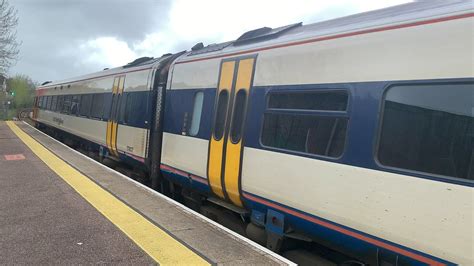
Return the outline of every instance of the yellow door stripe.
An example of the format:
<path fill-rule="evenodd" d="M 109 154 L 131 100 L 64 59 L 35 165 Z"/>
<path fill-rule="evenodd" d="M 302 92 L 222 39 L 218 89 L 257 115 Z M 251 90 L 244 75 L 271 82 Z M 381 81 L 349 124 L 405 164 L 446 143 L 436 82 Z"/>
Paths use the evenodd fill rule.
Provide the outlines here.
<path fill-rule="evenodd" d="M 210 265 L 207 261 L 159 228 L 108 192 L 52 153 L 24 132 L 12 122 L 7 122 L 7 124 L 14 133 L 51 169 L 74 189 L 86 200 L 123 232 L 152 258 L 161 265 Z"/>
<path fill-rule="evenodd" d="M 117 103 L 115 116 L 112 129 L 112 149 L 116 157 L 120 156 L 119 155 L 117 147 L 117 143 L 118 125 L 119 127 L 118 122 L 120 110 L 121 98 L 122 93 L 124 88 L 124 84 L 125 76 L 120 76 L 119 80 L 119 84 L 117 90 Z"/>
<path fill-rule="evenodd" d="M 225 174 L 225 186 L 226 192 L 231 202 L 238 206 L 243 207 L 243 205 L 240 198 L 239 185 L 240 160 L 241 158 L 240 154 L 241 150 L 241 141 L 236 144 L 231 143 L 230 138 L 227 143 L 226 153 Z"/>
<path fill-rule="evenodd" d="M 210 185 L 212 190 L 215 194 L 221 198 L 224 198 L 224 195 L 221 178 L 222 168 L 222 160 L 225 135 L 219 140 L 215 140 L 213 135 L 211 136 L 209 153 L 208 172 L 208 176 Z M 232 87 L 235 65 L 235 61 L 229 61 L 223 63 L 221 67 L 221 73 L 218 90 L 217 97 L 222 90 L 227 90 L 229 94 L 229 100 L 231 99 L 230 94 Z M 227 108 L 226 111 L 226 120 L 227 118 Z"/>
<path fill-rule="evenodd" d="M 112 120 L 111 135 L 111 150 L 114 155 L 117 156 L 116 145 L 116 136 L 115 131 L 116 133 L 117 123 L 113 121 Z"/>
<path fill-rule="evenodd" d="M 228 133 L 226 149 L 225 170 L 224 180 L 226 192 L 230 200 L 236 205 L 242 207 L 243 205 L 240 197 L 239 184 L 240 171 L 242 147 L 241 146 L 242 140 L 235 144 L 231 142 L 231 137 Z M 239 90 L 246 90 L 247 97 L 246 101 L 248 102 L 249 92 L 253 70 L 254 62 L 254 57 L 249 59 L 240 60 L 239 64 L 236 81 L 234 94 L 236 95 Z M 243 123 L 246 122 L 244 118 Z"/>
<path fill-rule="evenodd" d="M 110 151 L 110 135 L 109 137 L 111 130 L 111 122 L 109 119 L 107 122 L 106 137 L 106 141 L 107 147 Z"/>
<path fill-rule="evenodd" d="M 116 101 L 119 84 L 120 77 L 115 77 L 114 80 L 112 90 L 112 99 L 111 108 L 107 124 L 106 139 L 107 148 L 108 148 L 110 153 L 115 156 L 112 145 L 112 138 L 113 120 L 114 118 L 112 117 L 114 113 L 114 102 Z"/>

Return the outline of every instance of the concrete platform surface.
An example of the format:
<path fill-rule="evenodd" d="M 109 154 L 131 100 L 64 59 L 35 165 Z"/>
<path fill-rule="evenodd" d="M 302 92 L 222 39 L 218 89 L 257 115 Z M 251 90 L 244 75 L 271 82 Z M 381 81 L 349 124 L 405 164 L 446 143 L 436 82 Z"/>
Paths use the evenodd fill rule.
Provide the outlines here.
<path fill-rule="evenodd" d="M 102 215 L 98 212 L 38 158 L 4 123 L 0 122 L 0 257 L 0 264 L 44 264 L 115 263 L 151 264 L 155 262 Z M 7 160 L 5 155 L 23 155 L 24 159 Z"/>
<path fill-rule="evenodd" d="M 0 123 L 0 264 L 83 264 L 96 263 L 119 264 L 210 264 L 237 265 L 287 265 L 291 262 L 219 225 L 187 208 L 112 170 L 75 151 L 28 125 L 21 122 Z"/>

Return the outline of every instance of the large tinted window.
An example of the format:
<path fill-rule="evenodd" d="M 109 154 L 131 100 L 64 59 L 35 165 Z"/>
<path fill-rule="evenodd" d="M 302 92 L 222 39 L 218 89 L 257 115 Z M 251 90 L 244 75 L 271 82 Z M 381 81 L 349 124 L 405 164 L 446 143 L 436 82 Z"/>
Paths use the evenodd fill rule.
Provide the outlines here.
<path fill-rule="evenodd" d="M 189 135 L 194 136 L 198 134 L 199 130 L 202 112 L 204 96 L 204 92 L 197 92 L 195 95 L 192 116 L 191 125 L 189 129 Z"/>
<path fill-rule="evenodd" d="M 68 114 L 70 113 L 72 102 L 72 96 L 70 95 L 65 95 L 63 98 L 62 112 Z"/>
<path fill-rule="evenodd" d="M 378 151 L 378 159 L 383 165 L 436 174 L 474 180 L 474 115 L 474 84 L 466 84 L 399 86 L 390 88 L 385 95 L 384 109 Z"/>
<path fill-rule="evenodd" d="M 62 95 L 58 96 L 58 103 L 56 107 L 57 111 L 58 112 L 62 112 L 63 109 L 64 97 L 65 96 Z"/>
<path fill-rule="evenodd" d="M 46 105 L 45 109 L 50 110 L 51 110 L 51 104 L 52 96 L 47 96 Z"/>
<path fill-rule="evenodd" d="M 81 100 L 80 107 L 79 105 L 80 115 L 83 116 L 89 116 L 92 103 L 92 95 L 90 94 L 86 94 L 88 95 L 82 95 Z"/>
<path fill-rule="evenodd" d="M 129 125 L 137 127 L 141 127 L 145 126 L 145 122 L 148 118 L 147 107 L 147 100 L 148 92 L 133 92 L 127 94 L 126 103 L 123 114 L 125 123 Z"/>
<path fill-rule="evenodd" d="M 129 113 L 132 111 L 132 107 L 130 105 L 132 104 L 133 100 L 134 97 L 128 93 L 125 94 L 122 94 L 120 97 L 120 106 L 118 116 L 118 121 L 121 123 L 126 123 L 126 119 L 128 123 L 128 121 L 131 114 Z M 130 102 L 129 100 L 127 104 L 127 98 L 130 98 Z"/>
<path fill-rule="evenodd" d="M 52 111 L 56 111 L 57 102 L 58 98 L 58 96 L 54 95 L 56 96 L 52 96 L 52 100 L 51 109 Z"/>
<path fill-rule="evenodd" d="M 104 95 L 104 111 L 103 120 L 108 120 L 110 117 L 111 108 L 112 100 L 112 93 L 107 93 L 105 94 Z"/>
<path fill-rule="evenodd" d="M 104 94 L 94 94 L 92 98 L 91 114 L 91 117 L 96 118 L 102 118 L 103 114 L 104 104 Z"/>
<path fill-rule="evenodd" d="M 44 108 L 44 104 L 45 98 L 44 96 L 41 96 L 39 102 L 39 108 L 43 109 Z"/>
<path fill-rule="evenodd" d="M 264 146 L 303 153 L 331 157 L 340 157 L 344 150 L 348 117 L 346 113 L 348 102 L 348 93 L 344 91 L 307 91 L 303 92 L 277 92 L 268 94 L 268 108 L 264 115 L 264 119 L 261 137 L 261 141 Z M 339 111 L 344 112 L 339 115 L 334 115 L 334 111 Z"/>
<path fill-rule="evenodd" d="M 71 105 L 71 112 L 69 112 L 73 115 L 79 115 L 79 113 L 80 97 L 82 96 L 78 95 L 74 95 L 72 96 Z"/>
<path fill-rule="evenodd" d="M 262 138 L 262 144 L 266 146 L 306 153 L 311 154 L 322 155 L 332 157 L 339 157 L 343 151 L 347 125 L 347 118 L 342 118 L 322 117 L 318 116 L 286 114 L 271 114 L 265 114 Z"/>

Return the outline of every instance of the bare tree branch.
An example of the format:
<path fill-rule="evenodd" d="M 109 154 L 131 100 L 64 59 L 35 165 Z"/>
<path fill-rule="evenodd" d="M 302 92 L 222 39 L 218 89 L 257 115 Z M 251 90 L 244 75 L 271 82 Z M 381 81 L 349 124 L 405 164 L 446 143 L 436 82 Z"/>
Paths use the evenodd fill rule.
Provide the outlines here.
<path fill-rule="evenodd" d="M 0 0 L 0 74 L 5 75 L 9 68 L 16 62 L 20 44 L 16 38 L 16 27 L 18 24 L 18 15 L 17 11 L 14 7 L 10 6 L 7 0 Z"/>

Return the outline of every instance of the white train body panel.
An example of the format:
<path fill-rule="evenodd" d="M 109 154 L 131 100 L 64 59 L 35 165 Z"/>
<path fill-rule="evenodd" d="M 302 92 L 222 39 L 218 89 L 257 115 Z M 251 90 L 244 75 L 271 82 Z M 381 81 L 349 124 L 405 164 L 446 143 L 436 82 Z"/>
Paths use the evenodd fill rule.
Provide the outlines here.
<path fill-rule="evenodd" d="M 353 36 L 302 45 L 292 46 L 260 52 L 258 57 L 253 86 L 291 84 L 309 84 L 384 81 L 391 80 L 413 80 L 443 78 L 455 78 L 472 77 L 474 73 L 473 60 L 466 60 L 466 55 L 473 54 L 474 40 L 474 18 L 468 18 L 420 26 Z M 424 59 L 423 61 L 411 60 L 415 57 Z"/>
<path fill-rule="evenodd" d="M 390 173 L 285 154 L 249 148 L 245 148 L 242 186 L 243 190 L 304 211 L 343 225 L 349 225 L 353 228 L 412 248 L 430 254 L 436 254 L 445 259 L 467 265 L 474 260 L 472 251 L 473 235 L 473 227 L 474 193 L 473 188 L 428 180 L 416 177 Z"/>
<path fill-rule="evenodd" d="M 168 81 L 168 88 L 173 88 L 173 90 L 182 89 L 189 89 L 212 88 L 216 88 L 218 79 L 219 69 L 221 58 L 217 59 L 213 59 L 191 63 L 185 64 L 174 65 L 172 78 L 170 83 Z M 199 71 L 195 70 L 199 69 Z"/>
<path fill-rule="evenodd" d="M 472 77 L 474 73 L 473 58 L 466 60 L 466 54 L 472 54 L 474 50 L 474 18 L 462 19 L 407 28 L 372 33 L 285 47 L 258 52 L 253 86 L 293 84 L 311 84 L 400 80 L 412 80 L 442 78 L 455 78 Z M 211 88 L 217 87 L 220 63 L 225 57 L 174 65 L 173 76 L 168 88 L 177 89 L 188 89 Z M 415 56 L 426 60 L 422 62 L 410 60 Z M 441 33 L 446 38 L 439 38 Z"/>
<path fill-rule="evenodd" d="M 196 138 L 187 137 L 174 134 L 164 133 L 163 136 L 163 146 L 162 150 L 164 151 L 161 162 L 170 166 L 180 166 L 179 169 L 198 176 L 203 177 L 207 176 L 206 171 L 207 167 L 208 145 L 208 141 Z"/>
<path fill-rule="evenodd" d="M 106 132 L 106 121 L 95 120 L 63 114 L 45 110 L 40 110 L 38 114 L 37 121 L 62 130 L 85 139 L 87 139 L 98 144 L 106 145 L 106 138 L 105 140 Z M 63 121 L 59 123 L 58 121 Z"/>
<path fill-rule="evenodd" d="M 117 142 L 117 148 L 121 151 L 125 152 L 129 155 L 133 156 L 141 161 L 147 156 L 146 151 L 147 144 L 148 138 L 148 129 L 142 128 L 133 127 L 124 125 L 118 125 Z"/>

